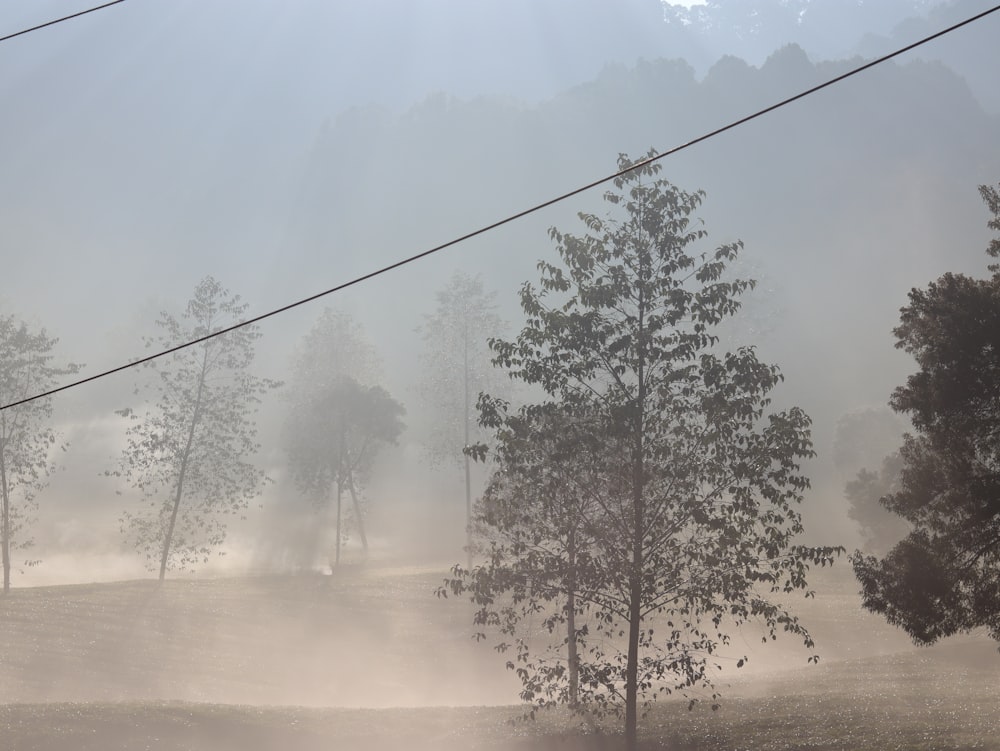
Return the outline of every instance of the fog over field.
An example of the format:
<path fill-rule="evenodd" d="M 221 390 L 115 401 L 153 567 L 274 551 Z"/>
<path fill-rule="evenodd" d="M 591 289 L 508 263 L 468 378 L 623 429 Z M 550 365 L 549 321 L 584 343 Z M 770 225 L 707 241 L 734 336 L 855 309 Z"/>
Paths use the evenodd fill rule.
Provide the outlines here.
<path fill-rule="evenodd" d="M 56 338 L 50 363 L 82 365 L 50 386 L 103 372 L 159 350 L 171 337 L 160 316 L 178 319 L 208 276 L 239 299 L 232 322 L 267 313 L 463 235 L 615 172 L 618 158 L 668 150 L 992 6 L 984 0 L 763 0 L 673 4 L 650 0 L 448 0 L 266 3 L 129 1 L 0 43 L 0 259 L 7 283 L 0 290 L 0 313 Z M 526 323 L 519 292 L 526 281 L 538 286 L 540 261 L 557 262 L 549 228 L 582 235 L 579 212 L 605 214 L 605 184 L 405 266 L 268 318 L 246 345 L 253 356 L 227 421 L 244 408 L 255 433 L 231 436 L 234 451 L 194 479 L 220 498 L 237 488 L 214 541 L 192 544 L 190 560 L 170 559 L 164 589 L 154 586 L 161 560 L 140 514 L 155 471 L 123 459 L 137 445 L 156 453 L 163 425 L 141 434 L 142 416 L 180 394 L 167 363 L 125 370 L 54 395 L 47 460 L 57 466 L 13 537 L 11 592 L 0 601 L 0 678 L 4 703 L 166 701 L 323 707 L 515 705 L 520 685 L 491 644 L 474 642 L 471 604 L 433 596 L 452 565 L 466 562 L 466 481 L 460 449 L 486 432 L 449 446 L 445 410 L 460 397 L 448 373 L 458 367 L 433 349 L 442 340 L 438 293 L 459 278 L 477 280 L 492 317 L 472 346 L 481 367 L 472 386 L 521 404 L 539 395 L 487 366 L 486 335 L 514 338 Z M 916 366 L 892 336 L 908 293 L 949 271 L 984 277 L 991 231 L 978 187 L 1000 182 L 1000 12 L 822 91 L 659 161 L 662 176 L 684 191 L 703 190 L 701 252 L 741 240 L 744 248 L 730 273 L 758 280 L 737 314 L 721 328 L 722 346 L 750 345 L 783 373 L 771 408 L 800 407 L 809 415 L 815 456 L 804 461 L 803 544 L 854 549 L 868 540 L 849 512 L 844 486 L 862 469 L 878 470 L 911 426 L 887 402 Z M 912 654 L 908 636 L 862 608 L 845 558 L 811 584 L 819 599 L 802 610 L 824 663 Z M 381 413 L 342 496 L 341 539 L 323 457 L 335 443 L 321 432 L 327 414 L 304 396 L 335 373 L 361 389 L 343 402 Z M 810 654 L 794 638 L 760 649 L 761 633 L 749 628 L 731 636 L 753 653 L 746 672 L 723 670 L 738 696 L 761 700 Z M 69 0 L 19 0 L 0 7 L 0 37 L 84 9 Z M 994 669 L 979 676 L 995 692 L 999 661 L 986 634 L 977 632 L 948 646 Z M 491 470 L 474 463 L 468 481 L 473 501 L 484 492 Z M 203 530 L 210 515 L 181 511 L 181 522 Z M 337 335 L 343 347 L 328 357 L 319 343 Z M 933 665 L 952 665 L 952 652 L 930 652 Z M 75 622 L 77 635 L 48 619 Z"/>

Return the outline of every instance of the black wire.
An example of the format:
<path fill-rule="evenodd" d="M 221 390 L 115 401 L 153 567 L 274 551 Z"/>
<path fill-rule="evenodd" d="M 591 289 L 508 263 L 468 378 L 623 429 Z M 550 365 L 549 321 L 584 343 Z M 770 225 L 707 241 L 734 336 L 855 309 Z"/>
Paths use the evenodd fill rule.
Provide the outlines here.
<path fill-rule="evenodd" d="M 126 0 L 113 0 L 113 1 L 54 20 L 1 37 L 0 36 L 0 43 L 16 37 L 35 31 L 81 16 L 118 4 Z"/>
<path fill-rule="evenodd" d="M 0 411 L 55 394 L 154 360 L 277 315 L 384 274 L 534 213 L 702 142 L 828 87 L 983 18 L 999 10 L 999 4 L 976 15 L 804 91 L 657 155 L 646 158 L 625 169 L 616 172 L 444 243 L 366 274 L 334 287 L 201 337 L 105 371 L 0 407 Z"/>

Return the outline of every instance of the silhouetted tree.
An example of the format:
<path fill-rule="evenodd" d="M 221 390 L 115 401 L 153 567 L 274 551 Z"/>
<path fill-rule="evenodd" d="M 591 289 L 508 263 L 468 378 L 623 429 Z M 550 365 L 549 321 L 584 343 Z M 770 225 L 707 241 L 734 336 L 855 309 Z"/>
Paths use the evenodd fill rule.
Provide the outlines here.
<path fill-rule="evenodd" d="M 0 546 L 3 569 L 3 592 L 7 593 L 10 588 L 12 549 L 31 547 L 32 539 L 20 535 L 32 520 L 32 514 L 37 506 L 37 494 L 47 485 L 49 476 L 55 467 L 50 452 L 58 445 L 64 451 L 66 447 L 49 423 L 52 416 L 52 398 L 46 397 L 0 410 Z M 81 366 L 74 364 L 58 365 L 53 362 L 52 351 L 58 340 L 49 336 L 44 329 L 35 333 L 24 323 L 11 316 L 0 316 L 0 404 L 7 405 L 53 388 L 61 377 L 76 373 Z"/>
<path fill-rule="evenodd" d="M 723 272 L 742 246 L 735 242 L 704 253 L 689 249 L 706 235 L 691 219 L 704 194 L 683 192 L 656 176 L 658 165 L 646 165 L 619 177 L 605 198 L 612 207 L 612 216 L 580 215 L 588 233 L 576 236 L 550 230 L 563 265 L 541 262 L 541 286 L 523 285 L 520 300 L 527 322 L 516 341 L 493 341 L 494 363 L 515 378 L 542 389 L 559 414 L 587 414 L 599 447 L 590 469 L 594 499 L 603 503 L 600 523 L 586 529 L 597 534 L 584 555 L 596 564 L 569 566 L 565 539 L 540 527 L 538 537 L 551 542 L 530 572 L 522 569 L 528 551 L 466 570 L 458 566 L 445 587 L 487 607 L 486 624 L 502 628 L 505 618 L 535 612 L 534 606 L 512 612 L 501 604 L 511 592 L 544 610 L 546 598 L 532 582 L 567 589 L 551 576 L 552 569 L 575 572 L 575 596 L 592 614 L 585 625 L 604 637 L 587 643 L 587 708 L 624 714 L 627 748 L 636 749 L 639 697 L 712 686 L 710 668 L 730 626 L 759 619 L 770 637 L 782 630 L 796 634 L 811 648 L 809 632 L 769 594 L 804 590 L 808 565 L 829 563 L 836 550 L 794 546 L 793 539 L 802 529 L 796 506 L 809 483 L 798 463 L 812 454 L 807 416 L 797 408 L 767 415 L 770 392 L 782 378 L 775 367 L 759 362 L 750 347 L 727 353 L 719 345 L 714 328 L 739 308 L 739 296 L 751 287 L 751 281 L 722 281 Z M 516 655 L 515 668 L 529 697 L 540 707 L 570 694 L 549 690 L 553 682 L 570 678 L 532 659 L 528 643 Z M 508 537 L 522 519 L 496 515 L 486 539 Z M 534 450 L 502 424 L 496 440 L 506 450 Z M 535 486 L 532 475 L 508 459 L 509 475 L 500 481 Z M 522 502 L 543 505 L 549 489 L 542 484 Z M 628 640 L 624 652 L 603 646 L 621 634 Z M 569 504 L 564 530 L 571 530 L 579 505 Z M 634 164 L 622 155 L 620 169 Z"/>
<path fill-rule="evenodd" d="M 355 521 L 363 548 L 367 553 L 368 543 L 360 495 L 378 451 L 383 445 L 395 443 L 402 431 L 404 408 L 380 386 L 362 384 L 354 375 L 371 378 L 377 370 L 377 357 L 356 323 L 345 313 L 327 309 L 304 339 L 295 361 L 290 398 L 292 403 L 285 427 L 285 446 L 292 476 L 298 488 L 320 506 L 327 505 L 332 494 L 335 500 L 336 538 L 333 565 L 339 565 L 343 535 L 342 493 L 349 492 Z"/>
<path fill-rule="evenodd" d="M 848 501 L 848 516 L 857 523 L 863 540 L 862 549 L 867 553 L 884 554 L 908 532 L 910 526 L 882 504 L 883 498 L 898 490 L 900 473 L 902 468 L 902 457 L 898 451 L 886 457 L 877 472 L 862 468 L 853 479 L 845 485 L 845 496 Z"/>
<path fill-rule="evenodd" d="M 249 461 L 258 448 L 254 418 L 263 395 L 280 384 L 250 373 L 259 328 L 246 326 L 145 364 L 159 376 L 147 387 L 156 395 L 154 403 L 138 409 L 125 408 L 117 412 L 129 421 L 125 446 L 117 468 L 106 473 L 124 479 L 143 494 L 141 511 L 123 513 L 120 526 L 152 568 L 158 567 L 160 582 L 170 567 L 185 568 L 204 561 L 226 540 L 226 515 L 241 514 L 260 493 L 267 477 Z M 210 276 L 200 281 L 180 318 L 164 311 L 156 322 L 163 333 L 146 341 L 147 347 L 170 348 L 233 325 L 242 319 L 247 306 Z M 135 392 L 140 395 L 147 388 L 141 385 Z"/>
<path fill-rule="evenodd" d="M 947 273 L 924 289 L 912 289 L 896 330 L 897 346 L 914 356 L 920 369 L 892 394 L 891 406 L 911 419 L 914 433 L 904 436 L 899 489 L 885 497 L 885 506 L 911 524 L 914 529 L 882 559 L 856 553 L 851 562 L 863 587 L 864 606 L 905 629 L 917 642 L 929 643 L 955 633 L 986 625 L 994 639 L 1000 640 L 1000 388 L 1000 266 L 992 264 L 993 277 L 983 280 Z M 996 189 L 985 185 L 980 190 L 993 214 L 988 226 L 1000 232 L 1000 195 Z M 1000 242 L 992 240 L 987 252 L 1000 258 Z"/>

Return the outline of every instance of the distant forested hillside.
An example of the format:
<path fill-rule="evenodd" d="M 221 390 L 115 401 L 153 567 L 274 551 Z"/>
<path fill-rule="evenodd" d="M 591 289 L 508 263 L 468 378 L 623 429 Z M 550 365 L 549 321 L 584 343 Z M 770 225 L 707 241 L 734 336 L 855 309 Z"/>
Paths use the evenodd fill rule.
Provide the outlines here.
<path fill-rule="evenodd" d="M 995 148 L 1000 118 L 986 113 L 961 77 L 939 63 L 904 61 L 883 66 L 663 161 L 665 176 L 686 189 L 704 188 L 709 193 L 702 213 L 715 243 L 742 237 L 747 245 L 745 270 L 761 278 L 761 289 L 748 306 L 750 335 L 789 375 L 788 393 L 817 418 L 817 447 L 826 452 L 836 417 L 859 404 L 882 404 L 908 364 L 893 352 L 890 333 L 908 289 L 948 269 L 979 269 L 987 230 L 975 186 L 1000 176 L 1000 155 Z M 329 124 L 316 140 L 290 229 L 288 253 L 331 278 L 348 276 L 441 242 L 611 171 L 617 153 L 669 148 L 850 68 L 851 62 L 812 62 L 799 46 L 777 50 L 759 69 L 731 56 L 714 64 L 701 81 L 684 61 L 660 60 L 607 68 L 597 79 L 532 107 L 489 98 L 466 100 L 437 95 L 398 115 L 376 107 L 352 109 Z M 482 271 L 512 313 L 519 283 L 534 276 L 533 265 L 550 247 L 544 231 L 550 224 L 574 231 L 575 211 L 598 208 L 596 192 L 452 250 L 422 268 L 431 279 L 457 264 Z M 405 273 L 380 282 L 379 299 L 403 300 L 421 294 Z M 398 341 L 397 357 L 408 351 L 405 338 L 388 319 L 380 334 Z"/>

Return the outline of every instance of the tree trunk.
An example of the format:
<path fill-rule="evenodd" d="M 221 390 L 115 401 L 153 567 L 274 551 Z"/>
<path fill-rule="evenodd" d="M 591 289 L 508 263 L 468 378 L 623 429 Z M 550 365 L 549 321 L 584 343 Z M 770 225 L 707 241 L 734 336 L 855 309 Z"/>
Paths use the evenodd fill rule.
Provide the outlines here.
<path fill-rule="evenodd" d="M 639 637 L 642 618 L 642 598 L 643 590 L 645 502 L 644 493 L 645 474 L 644 463 L 644 404 L 646 395 L 644 335 L 645 315 L 645 301 L 640 288 L 638 304 L 637 329 L 638 361 L 636 369 L 637 379 L 637 389 L 632 426 L 634 442 L 632 459 L 633 485 L 632 491 L 633 517 L 632 561 L 629 576 L 629 620 L 626 677 L 626 714 L 625 721 L 626 751 L 637 751 Z M 640 270 L 640 277 L 645 278 L 644 270 Z"/>
<path fill-rule="evenodd" d="M 626 746 L 627 751 L 634 751 L 638 748 L 637 727 L 638 713 L 637 709 L 638 683 L 639 634 L 641 621 L 641 578 L 637 573 L 641 568 L 641 549 L 633 556 L 633 571 L 630 578 L 629 626 L 626 679 L 626 709 L 625 724 Z"/>
<path fill-rule="evenodd" d="M 465 455 L 465 484 L 466 506 L 466 538 L 467 566 L 471 571 L 472 565 L 472 539 L 471 516 L 471 481 L 470 458 Z"/>
<path fill-rule="evenodd" d="M 200 419 L 201 410 L 208 363 L 208 345 L 206 344 L 204 350 L 202 366 L 199 378 L 197 394 L 186 443 L 181 462 L 171 514 L 162 549 L 159 573 L 159 581 L 164 582 L 165 574 L 177 518 L 183 495 L 183 487 L 187 469 L 189 465 L 191 450 L 193 445 L 195 432 Z"/>
<path fill-rule="evenodd" d="M 470 416 L 469 387 L 468 338 L 469 340 L 468 324 L 467 320 L 465 321 L 463 363 L 464 411 L 464 447 L 468 449 L 470 436 L 469 425 Z M 471 494 L 471 477 L 470 458 L 463 450 L 464 457 L 465 485 L 467 567 L 471 571 L 472 565 Z"/>
<path fill-rule="evenodd" d="M 358 500 L 353 479 L 353 474 L 349 469 L 348 474 L 348 486 L 352 500 L 353 507 L 356 518 L 364 552 L 367 557 L 368 545 L 361 509 Z"/>
<path fill-rule="evenodd" d="M 184 481 L 189 459 L 189 454 L 192 442 L 196 421 L 194 418 L 190 427 L 188 441 L 183 457 L 179 474 L 170 518 L 162 547 L 158 581 L 163 582 L 165 578 L 165 574 L 177 518 L 182 498 Z"/>
<path fill-rule="evenodd" d="M 10 588 L 10 570 L 11 566 L 10 555 L 10 501 L 6 462 L 3 452 L 4 447 L 0 443 L 0 490 L 2 490 L 2 554 L 3 576 L 3 593 L 8 595 Z"/>
<path fill-rule="evenodd" d="M 569 567 L 567 581 L 567 653 L 569 688 L 569 703 L 571 707 L 577 706 L 579 699 L 579 663 L 575 622 L 576 551 L 575 529 L 570 529 L 567 548 Z"/>

